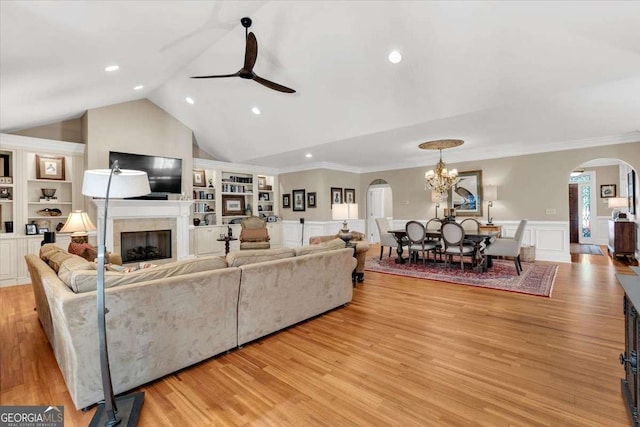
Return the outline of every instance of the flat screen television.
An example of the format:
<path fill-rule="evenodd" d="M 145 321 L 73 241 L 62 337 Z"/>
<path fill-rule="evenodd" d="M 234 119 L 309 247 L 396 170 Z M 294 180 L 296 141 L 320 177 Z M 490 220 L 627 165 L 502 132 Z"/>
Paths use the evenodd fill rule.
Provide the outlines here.
<path fill-rule="evenodd" d="M 109 164 L 112 165 L 115 160 L 118 160 L 120 169 L 126 169 L 141 170 L 147 172 L 152 193 L 151 195 L 181 194 L 182 190 L 182 159 L 117 152 L 110 151 L 109 156 Z"/>

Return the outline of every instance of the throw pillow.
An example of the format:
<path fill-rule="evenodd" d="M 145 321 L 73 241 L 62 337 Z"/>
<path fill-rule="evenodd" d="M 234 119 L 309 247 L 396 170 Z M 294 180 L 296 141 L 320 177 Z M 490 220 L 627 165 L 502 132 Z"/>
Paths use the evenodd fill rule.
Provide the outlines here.
<path fill-rule="evenodd" d="M 269 240 L 268 231 L 265 227 L 261 229 L 244 229 L 241 231 L 240 240 L 242 242 L 261 242 Z"/>

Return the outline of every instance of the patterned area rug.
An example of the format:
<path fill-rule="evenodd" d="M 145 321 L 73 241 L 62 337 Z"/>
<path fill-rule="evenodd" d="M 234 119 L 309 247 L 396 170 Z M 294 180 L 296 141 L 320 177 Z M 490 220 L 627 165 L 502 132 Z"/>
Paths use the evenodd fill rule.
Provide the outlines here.
<path fill-rule="evenodd" d="M 447 265 L 430 261 L 424 266 L 422 262 L 409 264 L 395 264 L 395 257 L 385 257 L 381 260 L 376 257 L 366 259 L 365 270 L 389 274 L 442 281 L 453 283 L 535 295 L 550 297 L 558 266 L 554 264 L 540 264 L 523 262 L 523 271 L 519 277 L 516 272 L 513 261 L 509 260 L 494 260 L 493 266 L 486 273 L 473 272 L 466 264 L 464 272 L 460 270 L 459 265 Z"/>

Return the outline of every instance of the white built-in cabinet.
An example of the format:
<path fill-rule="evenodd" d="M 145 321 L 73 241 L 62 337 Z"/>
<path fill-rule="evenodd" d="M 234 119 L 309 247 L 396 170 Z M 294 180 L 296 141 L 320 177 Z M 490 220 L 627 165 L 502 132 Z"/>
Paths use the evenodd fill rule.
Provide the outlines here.
<path fill-rule="evenodd" d="M 0 205 L 0 287 L 30 282 L 24 258 L 25 254 L 38 254 L 43 238 L 42 234 L 28 235 L 26 228 L 27 223 L 39 233 L 45 230 L 54 231 L 59 224 L 63 224 L 71 211 L 84 208 L 84 198 L 81 193 L 82 176 L 84 169 L 84 154 L 85 146 L 81 144 L 4 134 L 0 134 Z M 56 245 L 66 249 L 70 241 L 70 235 L 56 233 Z M 42 193 L 42 188 L 55 190 L 55 196 L 48 199 Z M 49 216 L 46 212 L 55 210 L 61 213 L 57 216 Z M 53 169 L 49 174 L 45 173 L 44 167 L 51 167 L 53 162 Z M 39 178 L 38 173 L 39 162 L 42 169 Z M 58 179 L 46 179 L 48 175 Z M 8 225 L 8 221 L 12 223 L 12 231 Z M 64 166 L 64 177 L 61 176 L 62 168 Z"/>
<path fill-rule="evenodd" d="M 233 237 L 238 238 L 241 230 L 240 221 L 248 216 L 258 216 L 264 219 L 277 216 L 279 212 L 277 175 L 275 171 L 259 169 L 249 165 L 240 165 L 200 159 L 193 159 L 193 181 L 192 194 L 194 201 L 192 214 L 194 227 L 194 240 L 193 249 L 196 255 L 224 255 L 224 242 L 219 240 L 221 236 L 228 234 L 228 228 L 231 227 Z M 270 235 L 271 247 L 278 247 L 282 245 L 282 224 L 278 222 L 269 222 L 268 227 Z M 230 241 L 230 251 L 239 250 L 239 241 Z"/>

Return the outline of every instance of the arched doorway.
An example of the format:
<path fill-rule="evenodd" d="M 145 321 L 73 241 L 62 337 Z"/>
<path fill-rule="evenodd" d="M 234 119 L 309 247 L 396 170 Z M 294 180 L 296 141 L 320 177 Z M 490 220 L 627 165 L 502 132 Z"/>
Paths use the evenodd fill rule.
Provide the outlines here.
<path fill-rule="evenodd" d="M 384 180 L 380 179 L 376 179 L 369 184 L 366 203 L 367 226 L 367 238 L 370 243 L 378 243 L 380 239 L 375 221 L 375 218 L 386 217 L 393 217 L 393 198 L 391 186 Z"/>
<path fill-rule="evenodd" d="M 606 246 L 608 242 L 608 230 L 612 212 L 608 202 L 614 198 L 626 200 L 625 206 L 622 210 L 626 213 L 634 214 L 637 219 L 637 174 L 628 162 L 615 158 L 599 158 L 587 161 L 575 167 L 568 178 L 569 228 L 569 237 L 571 253 L 589 254 L 589 246 L 604 246 L 604 255 L 606 255 Z M 594 254 L 599 254 L 599 250 Z"/>

